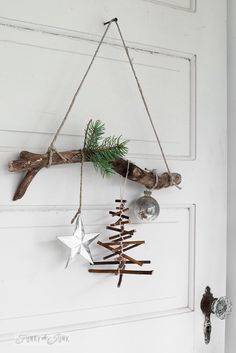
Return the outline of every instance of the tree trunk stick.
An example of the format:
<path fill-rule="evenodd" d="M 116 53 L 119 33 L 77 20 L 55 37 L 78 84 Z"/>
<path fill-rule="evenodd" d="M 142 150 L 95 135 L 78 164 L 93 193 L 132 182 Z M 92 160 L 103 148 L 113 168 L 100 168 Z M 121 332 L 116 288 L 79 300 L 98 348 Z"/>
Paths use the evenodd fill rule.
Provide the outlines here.
<path fill-rule="evenodd" d="M 93 265 L 115 265 L 119 264 L 119 261 L 95 261 L 95 263 L 94 261 L 92 265 L 91 263 L 91 267 Z M 149 264 L 152 262 L 149 260 L 137 260 L 141 263 L 144 264 Z M 133 264 L 133 262 L 131 261 L 127 261 L 124 263 L 129 264 Z"/>
<path fill-rule="evenodd" d="M 109 258 L 116 256 L 114 255 L 119 255 L 120 253 L 120 251 L 117 251 L 117 252 L 104 256 L 103 259 L 105 260 Z M 124 249 L 123 248 L 123 252 L 130 250 L 133 248 L 137 247 L 141 244 L 135 244 L 133 245 L 132 245 Z"/>
<path fill-rule="evenodd" d="M 144 241 L 122 241 L 122 245 L 125 246 L 131 245 L 134 244 L 143 244 L 146 242 Z M 120 245 L 121 241 L 115 240 L 117 241 L 108 242 L 104 242 L 101 244 L 106 245 Z"/>
<path fill-rule="evenodd" d="M 129 274 L 146 275 L 152 275 L 153 271 L 153 270 L 121 270 L 120 273 L 123 274 Z M 88 271 L 92 273 L 113 273 L 117 274 L 117 269 L 89 269 Z"/>
<path fill-rule="evenodd" d="M 123 257 L 128 260 L 134 263 L 135 264 L 139 265 L 140 266 L 144 265 L 143 264 L 143 263 L 137 260 L 132 257 L 127 255 L 128 254 L 122 254 L 122 258 Z"/>
<path fill-rule="evenodd" d="M 25 193 L 25 192 L 32 181 L 36 175 L 40 170 L 42 168 L 35 169 L 37 168 L 33 169 L 28 171 L 27 172 L 24 178 L 23 178 L 18 186 L 13 198 L 13 201 L 17 200 L 22 198 Z"/>
<path fill-rule="evenodd" d="M 19 159 L 11 161 L 8 166 L 8 170 L 11 172 L 26 172 L 26 173 L 17 189 L 13 199 L 14 200 L 22 198 L 34 177 L 41 169 L 48 166 L 49 157 L 49 153 L 37 154 L 26 151 L 22 151 L 19 156 Z M 156 189 L 166 188 L 172 186 L 171 179 L 168 173 L 164 173 L 158 177 L 158 181 L 156 184 L 156 174 L 150 171 L 144 170 L 130 162 L 129 167 L 128 179 L 138 183 L 149 189 L 155 188 Z M 63 160 L 57 153 L 53 152 L 51 166 L 58 165 L 80 163 L 82 159 L 82 155 L 81 150 L 72 150 L 59 153 L 65 158 Z M 117 159 L 112 162 L 113 171 L 124 177 L 126 176 L 128 161 L 124 159 Z M 172 173 L 174 181 L 178 186 L 181 182 L 181 175 L 177 173 Z M 88 161 L 88 159 L 85 152 L 85 161 Z"/>
<path fill-rule="evenodd" d="M 122 275 L 121 270 L 124 271 L 125 269 L 125 265 L 124 264 L 120 264 L 119 267 L 120 269 L 118 273 L 119 273 L 119 277 L 117 285 L 118 289 L 121 285 L 123 277 L 123 273 Z"/>

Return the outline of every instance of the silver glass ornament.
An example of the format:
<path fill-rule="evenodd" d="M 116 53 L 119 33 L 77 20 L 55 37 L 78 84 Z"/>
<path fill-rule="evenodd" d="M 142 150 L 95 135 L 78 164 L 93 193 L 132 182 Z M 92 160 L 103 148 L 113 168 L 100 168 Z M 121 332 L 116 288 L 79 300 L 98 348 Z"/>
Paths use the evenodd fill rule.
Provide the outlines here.
<path fill-rule="evenodd" d="M 150 195 L 152 194 L 150 190 L 145 190 L 144 192 L 144 196 L 141 197 L 135 202 L 134 207 L 134 212 L 135 216 L 138 220 L 145 221 L 151 221 L 155 220 L 158 216 L 160 212 L 160 207 L 157 201 Z"/>

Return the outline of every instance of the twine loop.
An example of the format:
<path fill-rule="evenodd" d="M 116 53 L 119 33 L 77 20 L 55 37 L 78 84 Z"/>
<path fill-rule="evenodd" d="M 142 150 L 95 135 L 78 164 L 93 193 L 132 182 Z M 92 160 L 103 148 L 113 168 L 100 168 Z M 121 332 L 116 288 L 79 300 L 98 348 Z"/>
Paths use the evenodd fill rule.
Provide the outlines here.
<path fill-rule="evenodd" d="M 181 187 L 176 183 L 175 178 L 173 174 L 169 174 L 170 185 L 173 186 L 177 187 L 180 191 L 181 189 Z"/>
<path fill-rule="evenodd" d="M 151 172 L 155 175 L 155 182 L 152 188 L 152 190 L 156 188 L 158 184 L 159 178 L 157 171 L 157 169 L 153 169 Z"/>
<path fill-rule="evenodd" d="M 48 161 L 47 168 L 51 167 L 53 159 L 53 154 L 55 153 L 65 162 L 69 161 L 67 159 L 67 158 L 62 155 L 54 146 L 55 145 L 50 144 L 47 151 L 48 155 Z"/>

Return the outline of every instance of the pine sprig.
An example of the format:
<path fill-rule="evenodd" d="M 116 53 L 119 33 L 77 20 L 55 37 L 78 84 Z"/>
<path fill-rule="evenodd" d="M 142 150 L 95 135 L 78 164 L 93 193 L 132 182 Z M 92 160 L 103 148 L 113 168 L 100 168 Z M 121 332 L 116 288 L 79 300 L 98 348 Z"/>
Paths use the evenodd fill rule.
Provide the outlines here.
<path fill-rule="evenodd" d="M 105 130 L 105 124 L 98 120 L 94 122 L 91 119 L 85 130 L 85 134 L 84 149 L 87 157 L 93 164 L 96 170 L 100 172 L 104 176 L 108 176 L 114 173 L 112 166 L 112 161 L 116 159 L 121 158 L 128 152 L 127 144 L 128 140 L 122 140 L 121 136 L 117 137 L 113 136 L 104 138 Z"/>
<path fill-rule="evenodd" d="M 91 120 L 90 120 L 85 130 L 85 135 L 84 148 L 88 150 L 96 150 L 94 149 L 98 148 L 99 144 L 103 138 L 103 136 L 105 132 L 105 124 L 98 120 L 94 122 Z"/>

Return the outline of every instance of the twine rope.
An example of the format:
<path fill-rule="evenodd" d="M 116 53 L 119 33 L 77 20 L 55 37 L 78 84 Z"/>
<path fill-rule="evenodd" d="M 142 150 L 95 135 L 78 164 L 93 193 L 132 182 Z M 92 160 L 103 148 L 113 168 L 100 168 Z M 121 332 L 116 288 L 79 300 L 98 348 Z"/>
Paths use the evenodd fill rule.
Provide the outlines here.
<path fill-rule="evenodd" d="M 72 108 L 79 93 L 88 75 L 101 46 L 112 23 L 115 22 L 116 26 L 122 42 L 125 51 L 132 71 L 145 108 L 147 114 L 152 128 L 159 146 L 163 160 L 167 169 L 168 174 L 170 179 L 170 184 L 180 188 L 175 182 L 174 178 L 170 170 L 163 148 L 151 115 L 140 83 L 137 75 L 131 58 L 126 44 L 116 17 L 103 24 L 107 26 L 101 38 L 95 51 L 84 75 L 75 93 L 72 98 L 71 102 L 66 112 L 64 117 L 61 122 L 48 148 L 48 163 L 47 167 L 51 166 L 53 159 L 53 154 L 55 153 L 62 159 L 66 162 L 68 160 L 59 152 L 58 152 L 54 145 L 63 127 L 67 120 Z M 84 159 L 84 155 L 82 150 L 81 170 L 80 193 L 80 206 L 77 212 L 77 216 L 81 212 L 82 198 L 82 179 Z M 73 222 L 76 217 L 72 219 Z"/>
<path fill-rule="evenodd" d="M 117 28 L 124 48 L 131 68 L 139 90 L 141 97 L 142 100 L 147 114 L 152 128 L 159 146 L 163 160 L 167 169 L 170 179 L 170 185 L 174 185 L 178 188 L 180 188 L 175 182 L 174 178 L 170 170 L 164 151 L 159 137 L 155 126 L 149 109 L 146 100 L 140 83 L 136 72 L 131 58 L 129 52 L 128 48 L 126 44 L 119 25 L 118 23 L 118 19 L 116 18 L 111 21 L 115 22 Z"/>
<path fill-rule="evenodd" d="M 120 249 L 120 253 L 118 258 L 119 264 L 117 270 L 117 274 L 119 275 L 121 274 L 121 270 L 124 268 L 125 264 L 125 260 L 122 255 L 123 255 L 123 249 L 124 251 L 123 244 L 123 237 L 121 234 Z M 127 166 L 125 178 L 125 179 L 122 187 L 120 182 L 120 199 L 122 204 L 123 204 L 124 196 L 126 188 L 129 171 L 130 163 L 129 159 L 127 162 Z M 123 211 L 123 209 L 121 209 L 120 219 L 122 219 Z M 122 226 L 121 227 L 122 229 Z"/>
<path fill-rule="evenodd" d="M 87 135 L 88 129 L 86 129 L 86 133 L 84 138 L 84 142 L 83 149 L 81 149 L 81 159 L 80 176 L 80 183 L 79 200 L 79 207 L 77 211 L 71 221 L 71 224 L 75 223 L 74 222 L 78 217 L 81 213 L 82 209 L 82 204 L 83 186 L 83 177 L 84 163 L 85 157 L 84 152 L 86 144 L 87 139 Z M 90 120 L 88 124 L 88 128 L 92 121 L 92 120 Z"/>
<path fill-rule="evenodd" d="M 77 211 L 71 221 L 71 224 L 75 223 L 74 222 L 78 217 L 81 213 L 82 209 L 82 196 L 83 180 L 83 175 L 84 159 L 84 153 L 82 148 L 81 153 L 81 160 L 80 177 L 80 183 L 79 200 L 79 207 Z"/>
<path fill-rule="evenodd" d="M 87 77 L 96 57 L 101 46 L 107 33 L 112 22 L 109 22 L 100 40 L 92 58 L 84 75 L 75 93 L 67 110 L 64 117 L 61 122 L 48 148 L 49 158 L 48 163 L 48 167 L 50 167 L 52 163 L 52 159 L 53 155 L 54 152 L 58 154 L 62 159 L 66 161 L 66 158 L 59 153 L 55 147 L 54 145 L 68 117 L 74 104 L 77 97 Z"/>
<path fill-rule="evenodd" d="M 125 178 L 123 185 L 122 187 L 121 184 L 122 178 L 120 178 L 120 199 L 123 200 L 124 195 L 126 188 L 128 176 L 129 172 L 130 162 L 128 159 L 127 164 L 127 166 Z"/>

